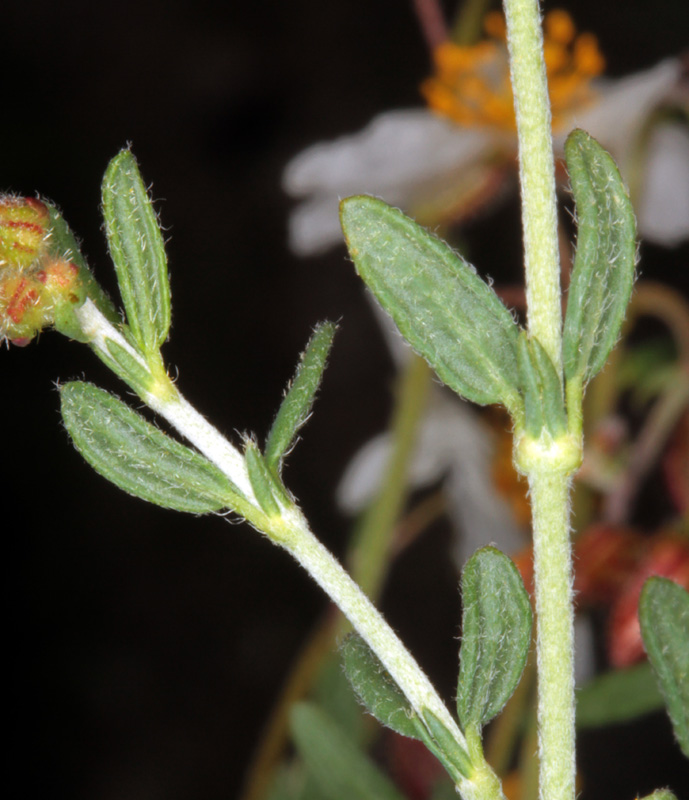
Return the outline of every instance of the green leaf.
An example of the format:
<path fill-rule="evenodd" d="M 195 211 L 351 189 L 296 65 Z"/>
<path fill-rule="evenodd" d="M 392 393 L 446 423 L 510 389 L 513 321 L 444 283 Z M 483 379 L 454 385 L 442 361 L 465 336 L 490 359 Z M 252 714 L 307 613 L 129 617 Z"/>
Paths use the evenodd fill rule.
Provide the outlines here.
<path fill-rule="evenodd" d="M 519 338 L 518 349 L 518 364 L 520 379 L 524 401 L 524 426 L 527 434 L 533 438 L 538 438 L 544 425 L 544 421 L 541 392 L 542 388 L 540 377 L 530 351 L 529 342 L 526 332 L 522 331 Z"/>
<path fill-rule="evenodd" d="M 248 438 L 246 442 L 244 453 L 250 482 L 257 500 L 263 511 L 270 516 L 280 516 L 280 511 L 274 478 L 268 471 L 263 458 L 255 442 Z"/>
<path fill-rule="evenodd" d="M 62 418 L 76 448 L 96 471 L 128 493 L 164 507 L 194 513 L 205 513 L 232 506 L 233 499 L 240 493 L 219 470 L 202 456 L 170 438 L 114 396 L 91 384 L 82 382 L 71 382 L 60 387 Z"/>
<path fill-rule="evenodd" d="M 123 345 L 113 339 L 107 338 L 104 343 L 105 347 L 96 352 L 104 363 L 133 389 L 139 396 L 143 396 L 151 390 L 155 379 L 147 367 L 141 363 L 141 356 L 135 355 Z"/>
<path fill-rule="evenodd" d="M 393 784 L 354 743 L 333 720 L 317 707 L 308 703 L 299 703 L 293 707 L 291 714 L 292 732 L 297 749 L 303 758 L 319 789 L 328 800 L 405 800 Z"/>
<path fill-rule="evenodd" d="M 470 757 L 464 749 L 457 741 L 454 736 L 436 716 L 430 709 L 425 709 L 422 714 L 426 728 L 431 737 L 423 736 L 423 740 L 429 748 L 443 764 L 455 782 L 458 783 L 462 777 L 471 778 L 473 771 L 473 765 Z"/>
<path fill-rule="evenodd" d="M 83 291 L 79 305 L 88 296 L 105 317 L 115 326 L 120 326 L 122 321 L 113 303 L 95 279 L 81 251 L 79 243 L 59 210 L 49 203 L 45 203 L 49 211 L 50 223 L 50 250 L 52 255 L 70 261 L 79 269 L 79 278 Z M 66 309 L 64 313 L 56 312 L 55 326 L 57 330 L 71 338 L 82 341 L 88 339 L 81 332 L 80 324 L 74 319 L 73 309 Z"/>
<path fill-rule="evenodd" d="M 382 724 L 404 736 L 421 740 L 443 765 L 455 781 L 470 776 L 472 768 L 471 758 L 429 709 L 425 711 L 422 721 L 378 658 L 359 635 L 351 634 L 342 642 L 341 649 L 345 673 L 356 695 L 369 712 Z"/>
<path fill-rule="evenodd" d="M 463 729 L 482 727 L 501 710 L 517 686 L 527 659 L 531 639 L 532 615 L 530 601 L 517 568 L 509 558 L 493 547 L 486 547 L 477 551 L 467 562 L 462 575 L 462 639 L 457 698 L 458 715 Z"/>
<path fill-rule="evenodd" d="M 444 382 L 457 393 L 479 404 L 503 403 L 513 410 L 522 408 L 518 392 L 517 348 L 518 328 L 510 313 L 487 283 L 479 277 L 474 269 L 446 245 L 400 212 L 371 197 L 356 196 L 345 199 L 340 206 L 341 221 L 349 250 L 357 271 L 414 349 L 426 359 Z"/>
<path fill-rule="evenodd" d="M 102 193 L 103 213 L 110 252 L 116 269 L 122 299 L 133 337 L 144 354 L 156 353 L 167 337 L 170 325 L 170 293 L 164 242 L 157 218 L 133 155 L 130 150 L 122 150 L 110 163 L 103 178 Z"/>
<path fill-rule="evenodd" d="M 284 457 L 292 447 L 298 432 L 309 417 L 314 398 L 320 384 L 336 329 L 333 323 L 323 323 L 317 326 L 302 355 L 294 377 L 286 393 L 268 436 L 264 456 L 267 467 L 278 475 Z"/>
<path fill-rule="evenodd" d="M 678 742 L 684 754 L 689 758 L 689 593 L 680 586 L 667 578 L 651 577 L 644 583 L 639 602 L 639 617 L 643 642 L 658 680 Z"/>
<path fill-rule="evenodd" d="M 645 662 L 627 669 L 611 671 L 593 679 L 577 691 L 576 714 L 576 724 L 580 729 L 593 728 L 626 721 L 663 708 L 664 702 L 649 663 Z"/>
<path fill-rule="evenodd" d="M 563 361 L 567 379 L 577 379 L 585 383 L 601 369 L 618 338 L 633 286 L 636 258 L 636 226 L 632 207 L 617 166 L 609 154 L 588 134 L 581 130 L 574 130 L 564 146 L 576 207 L 578 228 L 576 253 L 569 291 L 563 338 Z"/>
<path fill-rule="evenodd" d="M 567 419 L 564 404 L 562 386 L 554 366 L 546 351 L 537 339 L 528 337 L 526 332 L 522 331 L 519 338 L 518 353 L 518 360 L 520 379 L 524 400 L 526 432 L 533 438 L 537 438 L 544 426 L 555 440 L 567 431 Z"/>
<path fill-rule="evenodd" d="M 353 690 L 349 680 L 343 668 L 339 652 L 333 652 L 326 659 L 312 688 L 311 698 L 342 727 L 351 739 L 359 743 L 370 740 L 370 720 L 365 719 L 362 709 L 360 699 Z"/>
<path fill-rule="evenodd" d="M 345 673 L 356 695 L 368 711 L 382 724 L 402 735 L 413 738 L 420 738 L 415 720 L 418 716 L 404 695 L 375 654 L 371 650 L 364 640 L 358 634 L 350 634 L 340 646 Z"/>
<path fill-rule="evenodd" d="M 639 800 L 677 800 L 676 796 L 673 792 L 668 789 L 659 789 Z"/>

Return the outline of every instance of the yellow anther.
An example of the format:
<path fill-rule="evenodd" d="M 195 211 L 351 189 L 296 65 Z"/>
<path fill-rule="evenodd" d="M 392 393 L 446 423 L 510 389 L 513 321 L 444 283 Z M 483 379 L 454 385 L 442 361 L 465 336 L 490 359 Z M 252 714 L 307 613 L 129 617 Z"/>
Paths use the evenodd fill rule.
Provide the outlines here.
<path fill-rule="evenodd" d="M 434 51 L 435 74 L 421 85 L 421 90 L 430 108 L 462 125 L 487 126 L 502 129 L 514 130 L 516 126 L 514 115 L 506 40 L 506 27 L 503 14 L 491 11 L 484 19 L 484 29 L 488 38 L 472 46 L 459 46 L 447 40 Z M 589 102 L 594 97 L 588 82 L 604 70 L 604 60 L 599 50 L 596 38 L 590 34 L 578 34 L 568 13 L 559 9 L 547 13 L 544 22 L 544 58 L 548 77 L 554 129 L 561 126 L 576 108 Z"/>
<path fill-rule="evenodd" d="M 582 74 L 586 74 L 592 76 L 596 76 L 603 72 L 605 68 L 605 61 L 599 49 L 597 40 L 595 36 L 587 33 L 582 33 L 576 40 L 574 44 L 574 60 L 577 68 Z"/>
<path fill-rule="evenodd" d="M 576 34 L 576 29 L 570 16 L 566 11 L 559 9 L 554 9 L 547 14 L 544 21 L 545 34 L 545 38 L 566 46 L 572 42 Z"/>
<path fill-rule="evenodd" d="M 483 26 L 486 35 L 494 39 L 506 41 L 506 26 L 505 19 L 502 13 L 498 11 L 492 11 L 487 14 L 484 19 Z"/>

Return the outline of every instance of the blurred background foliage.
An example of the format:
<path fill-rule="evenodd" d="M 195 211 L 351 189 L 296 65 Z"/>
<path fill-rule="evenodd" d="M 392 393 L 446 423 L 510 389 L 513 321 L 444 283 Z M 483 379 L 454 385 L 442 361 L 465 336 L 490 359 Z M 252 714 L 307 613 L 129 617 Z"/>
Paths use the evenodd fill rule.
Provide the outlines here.
<path fill-rule="evenodd" d="M 333 493 L 344 466 L 359 446 L 387 423 L 394 370 L 358 280 L 340 248 L 318 259 L 297 260 L 286 248 L 286 220 L 291 204 L 280 189 L 280 174 L 289 158 L 312 142 L 357 130 L 381 110 L 419 105 L 418 84 L 429 73 L 429 57 L 409 2 L 346 0 L 217 4 L 202 0 L 154 0 L 35 2 L 9 5 L 3 10 L 2 189 L 33 196 L 36 191 L 60 204 L 102 283 L 114 293 L 114 280 L 100 227 L 99 185 L 106 163 L 130 141 L 166 225 L 173 296 L 173 331 L 164 353 L 180 373 L 180 387 L 222 430 L 266 433 L 287 380 L 316 320 L 342 320 L 322 394 L 285 475 L 318 534 L 336 553 L 344 553 L 349 524 L 333 506 Z M 124 395 L 124 391 L 87 350 L 45 333 L 38 344 L 3 351 L 0 414 L 4 427 L 3 479 L 12 705 L 10 769 L 26 796 L 103 800 L 212 800 L 237 796 L 247 762 L 293 657 L 325 604 L 324 597 L 287 558 L 248 529 L 209 517 L 196 520 L 159 509 L 119 493 L 80 460 L 60 426 L 54 381 L 84 376 Z M 381 603 L 387 615 L 448 699 L 454 690 L 458 610 L 455 567 L 446 560 L 448 529 L 440 523 L 399 560 Z M 623 75 L 682 52 L 689 23 L 685 0 L 565 1 L 558 4 L 571 12 L 579 28 L 597 33 L 612 76 Z M 600 729 L 580 739 L 590 799 L 610 797 L 612 774 L 617 798 L 665 785 L 683 766 L 662 713 L 632 725 Z M 474 260 L 502 282 L 519 280 L 521 244 L 517 202 L 514 197 L 466 230 Z M 641 247 L 643 275 L 685 292 L 689 248 Z M 623 779 L 611 764 L 628 763 Z"/>

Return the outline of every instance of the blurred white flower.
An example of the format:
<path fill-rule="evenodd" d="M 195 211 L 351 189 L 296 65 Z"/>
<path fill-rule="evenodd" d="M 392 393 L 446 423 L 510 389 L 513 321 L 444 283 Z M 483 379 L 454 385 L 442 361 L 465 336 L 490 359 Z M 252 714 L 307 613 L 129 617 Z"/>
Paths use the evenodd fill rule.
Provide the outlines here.
<path fill-rule="evenodd" d="M 527 544 L 525 533 L 517 523 L 507 502 L 496 490 L 492 473 L 494 450 L 494 436 L 471 407 L 440 387 L 434 387 L 428 410 L 419 427 L 415 450 L 410 462 L 408 479 L 411 489 L 422 489 L 442 482 L 448 507 L 447 512 L 453 528 L 452 557 L 459 570 L 476 549 L 491 543 L 507 553 L 517 552 Z M 368 441 L 349 462 L 337 491 L 337 503 L 342 510 L 350 514 L 363 510 L 378 492 L 383 475 L 388 465 L 393 445 L 391 434 L 386 431 Z"/>
<path fill-rule="evenodd" d="M 412 214 L 422 225 L 462 220 L 499 192 L 516 167 L 516 137 L 503 24 L 500 15 L 492 14 L 485 19 L 489 38 L 472 47 L 460 47 L 447 42 L 435 50 L 436 74 L 421 87 L 430 107 L 389 111 L 378 116 L 360 132 L 307 148 L 287 165 L 282 179 L 287 193 L 302 200 L 289 217 L 290 247 L 299 255 L 315 255 L 342 241 L 338 215 L 338 200 L 351 194 L 374 194 Z M 679 107 L 688 105 L 686 87 L 681 84 L 682 65 L 679 59 L 668 59 L 649 69 L 618 80 L 594 79 L 604 67 L 594 36 L 576 33 L 567 13 L 555 10 L 545 17 L 545 58 L 549 78 L 556 154 L 561 155 L 566 135 L 574 126 L 585 129 L 615 156 L 625 179 L 640 189 L 637 207 L 640 234 L 647 240 L 672 246 L 689 236 L 689 136 L 686 121 L 664 121 L 647 131 L 653 112 L 667 101 Z"/>

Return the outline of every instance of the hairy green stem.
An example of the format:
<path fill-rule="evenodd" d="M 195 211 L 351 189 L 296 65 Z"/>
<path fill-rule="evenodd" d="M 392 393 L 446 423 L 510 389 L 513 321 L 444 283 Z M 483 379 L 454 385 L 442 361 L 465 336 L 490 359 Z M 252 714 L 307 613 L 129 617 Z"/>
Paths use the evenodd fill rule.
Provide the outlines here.
<path fill-rule="evenodd" d="M 571 554 L 568 499 L 570 479 L 565 472 L 545 470 L 529 473 L 529 481 L 534 531 L 534 575 L 537 623 L 538 705 L 540 773 L 540 797 L 544 800 L 573 800 L 575 789 L 575 754 L 573 654 L 573 608 Z"/>
<path fill-rule="evenodd" d="M 561 364 L 561 299 L 554 161 L 552 142 L 551 117 L 543 52 L 543 43 L 538 0 L 504 0 L 512 82 L 518 131 L 523 234 L 524 240 L 527 308 L 529 333 L 539 339 L 559 373 Z"/>
<path fill-rule="evenodd" d="M 528 477 L 533 514 L 534 566 L 537 618 L 538 708 L 541 800 L 574 800 L 575 767 L 572 576 L 569 522 L 569 476 L 579 464 L 581 453 L 581 392 L 573 390 L 569 395 L 570 433 L 561 440 L 517 441 L 515 459 Z M 562 376 L 562 322 L 554 164 L 550 111 L 538 0 L 504 0 L 519 146 L 528 326 L 529 334 L 537 338 L 550 357 L 558 373 Z"/>

